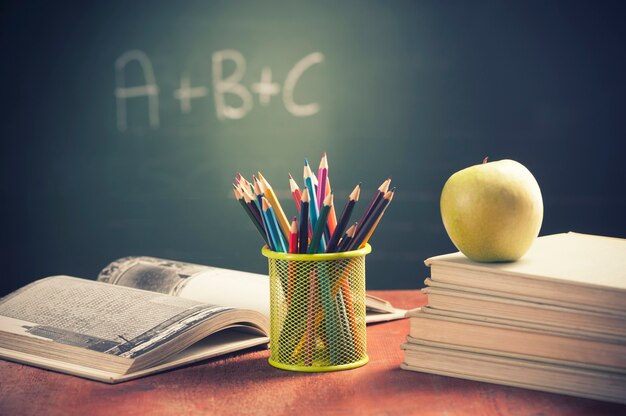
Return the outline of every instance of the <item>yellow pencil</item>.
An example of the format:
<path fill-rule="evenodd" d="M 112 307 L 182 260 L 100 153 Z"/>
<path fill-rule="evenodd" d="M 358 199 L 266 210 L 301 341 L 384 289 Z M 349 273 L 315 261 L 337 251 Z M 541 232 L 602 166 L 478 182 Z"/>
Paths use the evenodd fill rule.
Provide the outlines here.
<path fill-rule="evenodd" d="M 277 221 L 283 234 L 288 241 L 290 230 L 290 225 L 288 220 L 279 202 L 277 197 L 268 181 L 267 181 L 259 171 L 259 183 L 262 191 L 264 195 L 268 200 L 273 208 L 276 216 Z"/>

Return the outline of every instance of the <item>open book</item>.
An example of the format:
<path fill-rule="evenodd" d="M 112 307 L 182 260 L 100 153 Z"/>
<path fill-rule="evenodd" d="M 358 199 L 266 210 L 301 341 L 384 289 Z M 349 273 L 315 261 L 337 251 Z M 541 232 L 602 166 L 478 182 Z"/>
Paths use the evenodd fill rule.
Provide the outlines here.
<path fill-rule="evenodd" d="M 19 362 L 109 383 L 120 382 L 212 357 L 268 343 L 269 329 L 269 284 L 267 276 L 145 257 L 129 257 L 112 262 L 100 274 L 97 281 L 65 276 L 55 276 L 36 281 L 0 299 L 0 357 Z M 376 313 L 367 319 L 372 322 L 401 318 L 405 311 L 395 309 L 384 300 L 374 298 L 367 301 L 376 303 Z"/>

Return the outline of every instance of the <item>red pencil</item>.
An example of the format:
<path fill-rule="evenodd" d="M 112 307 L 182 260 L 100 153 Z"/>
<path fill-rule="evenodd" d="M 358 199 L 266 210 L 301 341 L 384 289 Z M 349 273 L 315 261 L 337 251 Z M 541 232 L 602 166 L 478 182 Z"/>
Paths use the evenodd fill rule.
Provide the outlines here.
<path fill-rule="evenodd" d="M 291 174 L 289 172 L 289 178 L 290 188 L 298 213 L 300 212 L 301 196 L 302 195 L 300 190 L 296 182 L 293 178 Z"/>
<path fill-rule="evenodd" d="M 298 231 L 297 220 L 295 216 L 294 216 L 290 227 L 289 242 L 289 253 L 294 254 L 298 253 Z"/>

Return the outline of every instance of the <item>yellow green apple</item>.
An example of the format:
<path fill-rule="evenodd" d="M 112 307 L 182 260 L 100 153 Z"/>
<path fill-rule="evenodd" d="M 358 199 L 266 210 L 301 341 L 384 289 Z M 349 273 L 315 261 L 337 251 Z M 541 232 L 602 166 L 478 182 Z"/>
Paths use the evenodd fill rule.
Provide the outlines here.
<path fill-rule="evenodd" d="M 515 261 L 524 255 L 538 235 L 543 220 L 543 203 L 540 188 L 532 173 L 523 165 L 513 160 L 504 160 L 489 162 L 485 159 L 482 163 L 456 172 L 447 180 L 442 191 L 440 203 L 442 219 L 446 230 L 454 245 L 470 259 L 483 262 Z"/>

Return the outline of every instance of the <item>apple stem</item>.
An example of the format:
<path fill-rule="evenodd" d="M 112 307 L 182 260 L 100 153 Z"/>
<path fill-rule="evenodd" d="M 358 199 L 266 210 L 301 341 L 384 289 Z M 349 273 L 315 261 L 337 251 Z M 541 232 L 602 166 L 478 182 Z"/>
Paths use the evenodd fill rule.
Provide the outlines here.
<path fill-rule="evenodd" d="M 482 164 L 486 164 L 488 160 L 488 156 L 487 156 L 483 159 Z"/>

